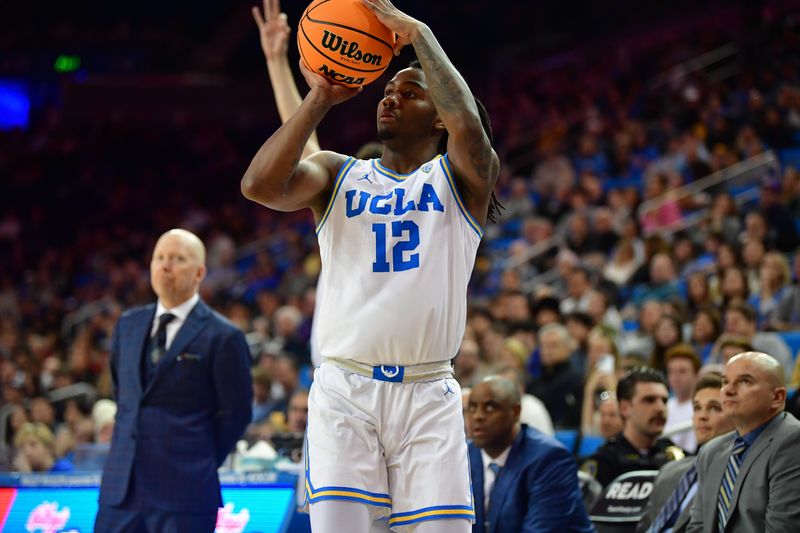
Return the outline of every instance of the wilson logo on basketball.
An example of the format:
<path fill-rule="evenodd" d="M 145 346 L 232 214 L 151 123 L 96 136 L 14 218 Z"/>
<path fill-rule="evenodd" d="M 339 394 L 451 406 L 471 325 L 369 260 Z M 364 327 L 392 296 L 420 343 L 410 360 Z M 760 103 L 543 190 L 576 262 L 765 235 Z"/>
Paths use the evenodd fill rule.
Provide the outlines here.
<path fill-rule="evenodd" d="M 323 35 L 321 43 L 322 47 L 341 54 L 341 55 L 370 65 L 380 66 L 382 61 L 382 56 L 375 54 L 362 52 L 357 42 L 349 42 L 341 37 L 327 30 L 323 30 Z"/>

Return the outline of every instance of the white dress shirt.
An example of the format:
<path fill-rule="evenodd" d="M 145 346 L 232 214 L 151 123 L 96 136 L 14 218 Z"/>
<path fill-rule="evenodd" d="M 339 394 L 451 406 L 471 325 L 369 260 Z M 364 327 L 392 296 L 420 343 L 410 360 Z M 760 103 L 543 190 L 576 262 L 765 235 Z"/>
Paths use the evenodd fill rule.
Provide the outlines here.
<path fill-rule="evenodd" d="M 158 327 L 160 316 L 166 313 L 174 314 L 175 318 L 166 325 L 166 349 L 169 349 L 177 333 L 189 315 L 192 310 L 199 300 L 199 296 L 196 292 L 191 298 L 179 305 L 171 309 L 167 309 L 159 299 L 150 334 L 151 338 L 156 334 Z"/>

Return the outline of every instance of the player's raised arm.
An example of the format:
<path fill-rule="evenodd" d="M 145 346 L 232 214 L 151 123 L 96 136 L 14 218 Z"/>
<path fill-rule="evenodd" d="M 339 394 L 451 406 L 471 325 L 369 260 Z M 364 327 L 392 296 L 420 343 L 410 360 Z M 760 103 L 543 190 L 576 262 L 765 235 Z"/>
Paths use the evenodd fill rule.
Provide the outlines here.
<path fill-rule="evenodd" d="M 263 15 L 257 6 L 253 6 L 251 11 L 259 31 L 260 41 L 267 65 L 269 77 L 277 107 L 282 122 L 286 122 L 299 107 L 302 101 L 288 60 L 288 43 L 291 33 L 286 14 L 281 12 L 279 0 L 263 0 Z M 303 158 L 321 150 L 315 131 L 310 137 L 304 148 Z"/>
<path fill-rule="evenodd" d="M 448 152 L 451 163 L 464 189 L 465 200 L 472 215 L 483 224 L 486 219 L 490 197 L 499 172 L 499 160 L 482 125 L 477 105 L 471 91 L 463 78 L 452 64 L 427 25 L 401 12 L 388 0 L 361 0 L 391 30 L 398 35 L 396 50 L 407 44 L 412 44 L 425 74 L 429 93 L 439 116 L 448 131 Z"/>
<path fill-rule="evenodd" d="M 245 197 L 278 211 L 292 211 L 307 207 L 313 208 L 316 217 L 321 214 L 334 176 L 346 159 L 343 155 L 327 151 L 319 152 L 301 161 L 304 148 L 315 129 L 331 107 L 356 95 L 361 89 L 350 89 L 329 83 L 326 79 L 309 71 L 301 64 L 301 70 L 311 89 L 297 110 L 262 146 L 252 160 L 241 181 L 241 190 Z"/>

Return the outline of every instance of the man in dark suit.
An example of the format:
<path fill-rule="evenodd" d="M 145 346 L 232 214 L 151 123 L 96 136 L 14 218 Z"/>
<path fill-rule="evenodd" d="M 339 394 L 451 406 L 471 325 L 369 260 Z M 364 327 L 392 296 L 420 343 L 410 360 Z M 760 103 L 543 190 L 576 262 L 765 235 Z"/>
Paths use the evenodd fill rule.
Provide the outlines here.
<path fill-rule="evenodd" d="M 781 364 L 771 356 L 760 352 L 745 352 L 731 358 L 725 366 L 722 382 L 723 411 L 734 423 L 736 431 L 721 436 L 707 443 L 699 453 L 697 461 L 699 487 L 692 506 L 688 532 L 722 533 L 764 531 L 769 532 L 797 531 L 800 524 L 800 506 L 796 503 L 800 492 L 800 464 L 797 460 L 797 454 L 800 449 L 800 422 L 790 414 L 783 411 L 786 399 L 785 375 Z"/>
<path fill-rule="evenodd" d="M 676 533 L 684 532 L 689 522 L 692 503 L 697 487 L 696 455 L 677 461 L 666 463 L 661 469 L 655 481 L 652 493 L 649 498 L 645 513 L 637 527 L 637 532 L 658 533 L 669 531 Z M 729 432 L 733 429 L 733 423 L 723 414 L 721 392 L 721 374 L 712 372 L 702 377 L 695 386 L 692 398 L 693 406 L 693 428 L 698 446 L 701 447 L 713 438 Z"/>
<path fill-rule="evenodd" d="M 467 410 L 472 437 L 469 447 L 470 465 L 477 520 L 473 526 L 473 533 L 560 532 L 594 531 L 584 507 L 579 487 L 576 463 L 564 447 L 554 438 L 519 423 L 520 407 L 520 391 L 516 384 L 505 378 L 493 375 L 475 386 L 470 393 Z"/>
<path fill-rule="evenodd" d="M 243 333 L 199 299 L 198 288 L 205 275 L 205 249 L 199 238 L 186 230 L 174 229 L 161 236 L 155 247 L 151 263 L 151 284 L 158 297 L 158 303 L 130 310 L 120 317 L 113 334 L 110 363 L 118 408 L 110 452 L 103 474 L 95 532 L 165 532 L 185 533 L 213 532 L 216 522 L 217 510 L 222 504 L 217 470 L 251 419 L 252 389 L 250 379 L 251 357 Z"/>

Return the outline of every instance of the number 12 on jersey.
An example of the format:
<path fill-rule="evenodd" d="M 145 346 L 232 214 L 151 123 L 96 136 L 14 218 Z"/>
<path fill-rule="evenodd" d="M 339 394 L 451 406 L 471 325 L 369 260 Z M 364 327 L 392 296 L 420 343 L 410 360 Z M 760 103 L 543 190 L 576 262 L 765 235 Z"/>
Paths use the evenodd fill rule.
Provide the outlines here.
<path fill-rule="evenodd" d="M 404 259 L 404 253 L 414 251 L 419 245 L 419 226 L 413 221 L 409 220 L 391 221 L 391 236 L 395 238 L 404 238 L 395 242 L 391 249 L 391 264 L 387 259 L 387 249 L 389 244 L 387 240 L 387 223 L 372 223 L 372 230 L 375 235 L 376 252 L 373 264 L 373 272 L 396 272 L 410 270 L 419 267 L 419 252 L 408 255 Z"/>

